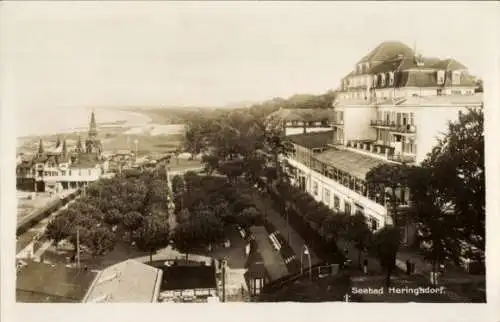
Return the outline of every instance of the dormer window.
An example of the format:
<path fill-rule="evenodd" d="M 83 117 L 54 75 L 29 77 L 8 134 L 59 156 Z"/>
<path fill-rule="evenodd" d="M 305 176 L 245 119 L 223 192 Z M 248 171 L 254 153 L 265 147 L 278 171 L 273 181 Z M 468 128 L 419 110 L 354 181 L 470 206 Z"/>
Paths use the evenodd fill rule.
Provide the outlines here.
<path fill-rule="evenodd" d="M 389 86 L 393 86 L 394 84 L 394 72 L 390 72 L 389 75 Z"/>
<path fill-rule="evenodd" d="M 441 70 L 437 72 L 437 84 L 439 85 L 443 85 L 445 80 L 445 71 L 443 70 Z"/>
<path fill-rule="evenodd" d="M 460 76 L 461 76 L 459 71 L 455 71 L 454 73 L 453 71 L 452 78 L 452 84 L 454 85 L 456 85 L 460 84 Z"/>
<path fill-rule="evenodd" d="M 381 79 L 381 86 L 384 87 L 385 85 L 385 74 L 382 74 L 380 75 Z"/>

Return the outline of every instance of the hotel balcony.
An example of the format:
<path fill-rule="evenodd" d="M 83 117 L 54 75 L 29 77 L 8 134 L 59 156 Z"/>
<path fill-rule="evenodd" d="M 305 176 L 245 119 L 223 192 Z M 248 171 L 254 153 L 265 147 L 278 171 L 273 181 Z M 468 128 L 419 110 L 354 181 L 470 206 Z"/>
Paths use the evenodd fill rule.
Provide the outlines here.
<path fill-rule="evenodd" d="M 416 129 L 414 125 L 408 125 L 398 124 L 394 122 L 390 122 L 383 120 L 373 120 L 369 123 L 374 127 L 377 128 L 386 129 L 390 131 L 391 132 L 403 134 L 414 134 L 416 133 Z"/>
<path fill-rule="evenodd" d="M 416 160 L 415 155 L 409 154 L 405 154 L 395 150 L 396 148 L 376 141 L 370 140 L 351 140 L 347 142 L 346 147 L 351 149 L 356 150 L 365 154 L 395 162 L 402 163 L 414 163 Z"/>

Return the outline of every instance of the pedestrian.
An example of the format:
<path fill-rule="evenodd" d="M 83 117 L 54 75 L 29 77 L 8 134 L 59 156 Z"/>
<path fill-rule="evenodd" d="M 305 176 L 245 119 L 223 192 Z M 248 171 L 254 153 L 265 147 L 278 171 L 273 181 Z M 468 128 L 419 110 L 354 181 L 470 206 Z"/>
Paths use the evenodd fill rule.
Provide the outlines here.
<path fill-rule="evenodd" d="M 363 264 L 363 270 L 365 275 L 368 274 L 368 260 L 366 259 L 364 259 Z"/>
<path fill-rule="evenodd" d="M 406 271 L 407 275 L 410 275 L 411 273 L 411 262 L 408 260 L 406 260 Z"/>

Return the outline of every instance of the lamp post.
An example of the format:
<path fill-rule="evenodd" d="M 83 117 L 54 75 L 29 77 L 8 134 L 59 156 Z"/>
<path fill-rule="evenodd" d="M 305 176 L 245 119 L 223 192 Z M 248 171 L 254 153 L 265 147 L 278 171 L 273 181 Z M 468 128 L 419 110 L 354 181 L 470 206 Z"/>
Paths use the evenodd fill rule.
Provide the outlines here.
<path fill-rule="evenodd" d="M 312 276 L 311 263 L 311 259 L 310 252 L 307 246 L 308 245 L 303 245 L 303 251 L 301 255 L 301 275 L 303 275 L 303 256 L 306 255 L 308 259 L 309 267 L 309 277 L 312 282 Z"/>

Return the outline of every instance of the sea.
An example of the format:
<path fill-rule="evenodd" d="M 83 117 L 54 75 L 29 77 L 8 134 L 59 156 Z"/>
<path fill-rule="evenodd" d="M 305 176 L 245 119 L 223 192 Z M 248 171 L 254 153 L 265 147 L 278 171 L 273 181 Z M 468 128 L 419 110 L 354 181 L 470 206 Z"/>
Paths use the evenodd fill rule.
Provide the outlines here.
<path fill-rule="evenodd" d="M 87 108 L 71 107 L 73 108 L 53 108 L 34 111 L 35 110 L 20 110 L 17 114 L 17 138 L 30 136 L 49 135 L 57 133 L 68 133 L 88 129 L 91 111 L 94 111 L 97 123 L 99 127 L 110 125 L 114 123 L 123 125 L 125 127 L 131 127 L 144 126 L 152 122 L 151 118 L 141 113 L 137 112 L 106 108 L 97 108 L 93 109 Z"/>

